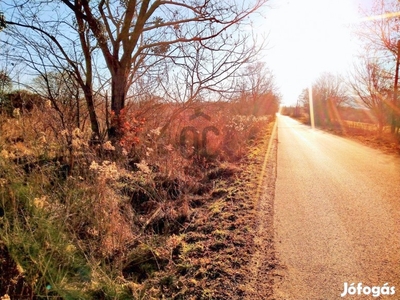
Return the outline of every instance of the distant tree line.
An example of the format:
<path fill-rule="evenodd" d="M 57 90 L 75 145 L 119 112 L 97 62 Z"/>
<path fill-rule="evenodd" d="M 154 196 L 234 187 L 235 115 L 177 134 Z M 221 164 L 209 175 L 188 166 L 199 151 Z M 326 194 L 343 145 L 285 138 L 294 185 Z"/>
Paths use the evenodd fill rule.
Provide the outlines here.
<path fill-rule="evenodd" d="M 12 116 L 15 109 L 18 109 L 21 113 L 28 112 L 32 111 L 34 107 L 43 108 L 45 104 L 44 99 L 38 95 L 24 90 L 15 90 L 10 92 L 2 94 L 0 101 L 0 113 L 3 113 Z"/>
<path fill-rule="evenodd" d="M 359 37 L 364 43 L 363 53 L 359 60 L 355 62 L 350 75 L 346 77 L 327 73 L 323 74 L 312 83 L 311 88 L 304 89 L 298 99 L 297 106 L 303 107 L 308 114 L 313 113 L 315 125 L 320 126 L 332 125 L 342 118 L 343 112 L 347 107 L 359 108 L 363 111 L 368 111 L 371 119 L 377 126 L 378 131 L 380 134 L 385 126 L 390 126 L 392 134 L 400 135 L 400 94 L 398 86 L 399 82 L 400 48 L 400 19 L 395 13 L 400 10 L 400 3 L 396 1 L 375 0 L 370 12 L 366 12 L 366 16 L 385 16 L 377 18 L 366 18 L 358 32 Z"/>
<path fill-rule="evenodd" d="M 339 109 L 345 106 L 351 105 L 351 101 L 346 84 L 343 77 L 334 75 L 329 73 L 324 73 L 311 85 L 311 93 L 309 89 L 304 89 L 299 98 L 299 103 L 305 108 L 308 113 L 311 109 L 311 104 L 313 107 L 314 121 L 316 125 L 329 125 L 340 119 Z"/>

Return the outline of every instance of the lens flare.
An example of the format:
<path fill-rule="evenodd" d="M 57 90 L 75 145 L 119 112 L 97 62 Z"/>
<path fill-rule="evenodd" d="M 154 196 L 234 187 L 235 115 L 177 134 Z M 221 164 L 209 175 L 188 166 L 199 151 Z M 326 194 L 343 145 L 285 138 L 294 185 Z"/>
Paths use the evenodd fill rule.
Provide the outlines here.
<path fill-rule="evenodd" d="M 315 124 L 314 111 L 313 98 L 312 85 L 310 84 L 308 89 L 309 97 L 309 104 L 310 110 L 309 115 L 310 113 L 311 128 L 313 129 L 315 128 Z"/>
<path fill-rule="evenodd" d="M 359 19 L 358 22 L 362 22 L 369 21 L 385 19 L 391 18 L 395 17 L 400 16 L 400 12 L 390 12 L 386 13 L 379 15 L 370 16 L 362 18 Z"/>

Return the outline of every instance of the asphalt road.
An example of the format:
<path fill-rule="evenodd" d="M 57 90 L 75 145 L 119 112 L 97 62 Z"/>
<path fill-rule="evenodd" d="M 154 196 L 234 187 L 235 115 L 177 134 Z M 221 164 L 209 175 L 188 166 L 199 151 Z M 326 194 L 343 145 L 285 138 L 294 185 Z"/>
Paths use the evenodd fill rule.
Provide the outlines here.
<path fill-rule="evenodd" d="M 358 143 L 305 126 L 290 118 L 278 116 L 278 145 L 277 174 L 274 207 L 275 246 L 277 256 L 283 266 L 283 280 L 274 287 L 274 299 L 308 299 L 400 299 L 400 158 L 363 146 Z M 372 289 L 368 297 L 363 294 L 341 298 L 345 283 L 362 283 L 362 287 L 384 286 L 395 287 L 395 295 L 390 296 L 372 297 Z M 382 289 L 378 292 L 388 292 Z"/>

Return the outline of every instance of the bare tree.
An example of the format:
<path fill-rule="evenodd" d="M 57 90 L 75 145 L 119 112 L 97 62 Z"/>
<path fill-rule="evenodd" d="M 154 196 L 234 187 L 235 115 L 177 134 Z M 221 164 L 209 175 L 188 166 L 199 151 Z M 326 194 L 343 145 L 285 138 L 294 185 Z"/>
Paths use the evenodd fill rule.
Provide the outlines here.
<path fill-rule="evenodd" d="M 4 15 L 1 11 L 0 13 L 0 30 L 4 29 L 5 27 L 6 29 L 6 24 Z"/>
<path fill-rule="evenodd" d="M 33 71 L 30 75 L 46 78 L 51 77 L 53 73 L 63 73 L 67 70 L 83 91 L 90 118 L 92 131 L 96 139 L 101 136 L 98 120 L 95 109 L 93 85 L 93 39 L 84 24 L 72 20 L 74 15 L 62 11 L 59 3 L 50 3 L 34 2 L 20 4 L 16 1 L 7 9 L 13 16 L 13 20 L 6 20 L 7 25 L 9 25 L 5 31 L 9 36 L 8 43 L 13 46 L 14 52 L 11 56 L 16 61 L 23 61 L 28 68 Z"/>
<path fill-rule="evenodd" d="M 378 60 L 381 67 L 385 66 L 386 71 L 391 73 L 393 83 L 392 86 L 393 89 L 391 101 L 387 103 L 391 106 L 389 112 L 391 120 L 391 130 L 393 134 L 396 130 L 396 127 L 400 127 L 399 121 L 400 115 L 400 105 L 398 97 L 398 88 L 400 56 L 400 18 L 397 13 L 400 9 L 400 3 L 394 0 L 390 1 L 382 0 L 375 0 L 371 11 L 366 12 L 367 22 L 362 23 L 362 29 L 360 29 L 360 35 L 364 40 L 368 42 L 368 47 L 377 53 L 375 57 Z"/>
<path fill-rule="evenodd" d="M 12 83 L 11 79 L 5 70 L 0 70 L 0 112 L 2 112 L 5 105 L 5 103 L 7 100 L 6 94 L 10 91 L 12 87 Z"/>
<path fill-rule="evenodd" d="M 0 70 L 0 97 L 4 95 L 6 93 L 12 90 L 12 81 L 10 77 L 5 70 Z"/>
<path fill-rule="evenodd" d="M 178 55 L 181 45 L 190 46 L 200 42 L 203 47 L 207 47 L 207 41 L 218 39 L 221 46 L 237 37 L 244 37 L 245 33 L 239 31 L 241 25 L 248 16 L 264 4 L 268 0 L 259 0 L 240 2 L 225 1 L 195 0 L 157 1 L 145 0 L 140 1 L 132 0 L 121 1 L 101 0 L 97 2 L 85 0 L 78 1 L 64 0 L 57 2 L 26 2 L 20 3 L 16 0 L 11 14 L 14 20 L 9 20 L 8 24 L 28 28 L 42 35 L 50 46 L 58 48 L 57 58 L 67 63 L 81 75 L 76 79 L 89 88 L 91 61 L 88 57 L 93 57 L 94 53 L 101 54 L 101 59 L 106 66 L 111 78 L 111 108 L 114 113 L 109 134 L 111 138 L 118 140 L 121 134 L 120 114 L 125 105 L 125 102 L 130 85 L 158 62 L 166 57 Z M 77 42 L 83 47 L 79 53 L 83 54 L 85 66 L 79 65 L 78 60 L 71 58 Z M 49 9 L 55 10 L 55 15 L 53 19 L 47 14 Z M 60 26 L 67 28 L 67 33 L 60 30 Z M 70 34 L 78 35 L 79 39 L 73 39 Z M 84 77 L 82 70 L 87 71 Z M 71 13 L 74 21 L 71 23 Z M 68 54 L 66 49 L 72 49 Z M 220 50 L 214 48 L 215 53 Z M 34 5 L 36 10 L 31 11 Z M 55 6 L 60 6 L 57 11 Z M 50 27 L 54 32 L 49 32 Z M 33 13 L 27 14 L 27 10 Z"/>
<path fill-rule="evenodd" d="M 238 102 L 239 100 L 239 108 L 247 110 L 246 114 L 251 114 L 255 116 L 269 114 L 273 114 L 277 112 L 279 107 L 279 95 L 274 81 L 274 77 L 271 71 L 264 62 L 256 61 L 245 66 L 240 73 L 236 82 L 239 93 Z"/>
<path fill-rule="evenodd" d="M 303 89 L 298 97 L 298 101 L 297 102 L 301 104 L 306 110 L 307 111 L 309 111 L 309 107 L 310 103 L 309 98 L 309 91 L 306 87 L 306 89 Z"/>
<path fill-rule="evenodd" d="M 197 107 L 199 102 L 205 101 L 216 102 L 222 100 L 231 99 L 238 91 L 236 84 L 236 77 L 240 77 L 240 69 L 254 60 L 259 52 L 259 48 L 254 47 L 254 42 L 247 37 L 239 36 L 232 38 L 228 35 L 222 34 L 219 39 L 213 39 L 193 42 L 189 47 L 184 43 L 178 45 L 178 49 L 173 54 L 165 58 L 163 70 L 167 70 L 159 81 L 163 92 L 162 97 L 167 101 L 173 104 L 174 109 L 165 123 L 162 131 L 165 131 L 172 121 L 176 119 L 182 112 L 188 109 Z"/>
<path fill-rule="evenodd" d="M 378 62 L 367 58 L 361 64 L 355 67 L 355 70 L 349 83 L 359 100 L 359 103 L 370 110 L 377 120 L 379 133 L 381 133 L 384 125 L 388 122 L 388 113 L 390 110 L 390 105 L 393 88 L 392 76 L 380 66 Z"/>
<path fill-rule="evenodd" d="M 314 120 L 317 125 L 326 125 L 340 118 L 339 113 L 340 107 L 350 104 L 350 99 L 347 86 L 345 82 L 341 76 L 328 73 L 323 73 L 312 85 L 313 108 L 314 114 Z M 309 90 L 304 90 L 300 96 L 301 102 L 303 102 L 304 106 L 310 108 Z"/>
<path fill-rule="evenodd" d="M 70 132 L 76 128 L 82 129 L 81 126 L 81 94 L 83 97 L 79 84 L 74 79 L 70 72 L 65 71 L 60 73 L 56 72 L 51 72 L 42 74 L 34 79 L 32 89 L 44 99 L 50 101 L 52 107 L 55 111 L 58 117 L 58 122 L 62 125 L 62 129 L 66 129 Z M 55 134 L 58 133 L 56 129 Z"/>

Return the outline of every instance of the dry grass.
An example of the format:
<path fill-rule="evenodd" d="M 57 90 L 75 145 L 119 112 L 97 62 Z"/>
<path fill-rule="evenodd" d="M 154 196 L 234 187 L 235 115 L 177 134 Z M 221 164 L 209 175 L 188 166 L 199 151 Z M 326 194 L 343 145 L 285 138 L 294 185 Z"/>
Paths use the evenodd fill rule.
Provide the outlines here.
<path fill-rule="evenodd" d="M 1 271 L 10 275 L 0 278 L 0 296 L 8 293 L 12 299 L 54 298 L 77 299 L 146 299 L 165 297 L 182 297 L 193 293 L 199 297 L 211 297 L 224 288 L 218 278 L 241 280 L 225 263 L 226 258 L 237 268 L 246 262 L 235 257 L 236 247 L 243 247 L 250 241 L 246 234 L 245 220 L 251 206 L 248 182 L 240 177 L 248 161 L 249 151 L 272 121 L 271 117 L 236 116 L 229 108 L 229 104 L 199 105 L 195 110 L 182 110 L 167 127 L 161 120 L 167 120 L 174 109 L 148 109 L 144 107 L 133 107 L 126 112 L 127 117 L 135 119 L 127 128 L 125 144 L 114 146 L 107 142 L 97 145 L 90 145 L 91 133 L 85 121 L 79 130 L 70 123 L 62 125 L 51 107 L 43 108 L 14 117 L 0 115 L 0 259 L 5 267 Z M 209 285 L 209 280 L 215 280 L 216 286 Z M 200 112 L 208 117 L 195 117 Z M 210 263 L 209 254 L 214 258 Z"/>
<path fill-rule="evenodd" d="M 384 126 L 382 132 L 378 132 L 378 126 L 375 124 L 360 122 L 341 120 L 340 122 L 336 122 L 330 125 L 320 126 L 319 128 L 326 130 L 332 133 L 352 139 L 370 147 L 381 150 L 387 153 L 394 154 L 400 154 L 400 136 L 395 134 L 390 134 L 390 126 Z M 297 119 L 301 122 L 309 125 L 310 122 L 308 118 L 300 115 Z"/>
<path fill-rule="evenodd" d="M 374 125 L 370 124 L 366 125 L 363 123 L 351 122 L 351 124 L 344 122 L 345 126 L 341 125 L 331 126 L 325 129 L 335 134 L 347 137 L 354 140 L 373 148 L 381 150 L 387 153 L 396 154 L 400 154 L 400 138 L 395 135 L 390 133 L 390 128 L 385 127 L 385 129 L 383 132 L 379 133 Z"/>

